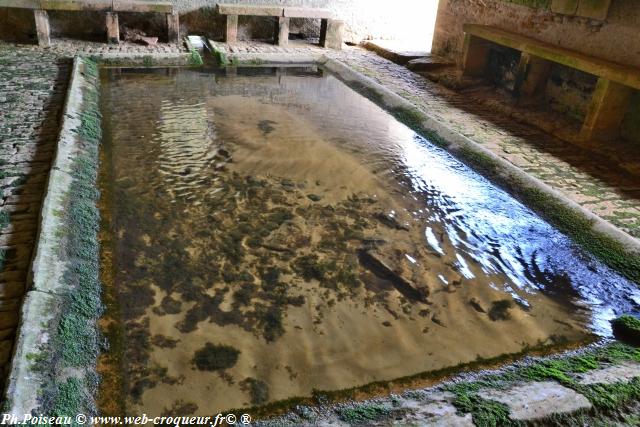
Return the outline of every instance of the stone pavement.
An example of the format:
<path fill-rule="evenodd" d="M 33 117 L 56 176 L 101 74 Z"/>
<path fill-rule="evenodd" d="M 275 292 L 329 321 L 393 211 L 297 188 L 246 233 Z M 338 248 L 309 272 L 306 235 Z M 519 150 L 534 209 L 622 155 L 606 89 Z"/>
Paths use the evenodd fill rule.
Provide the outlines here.
<path fill-rule="evenodd" d="M 0 387 L 7 373 L 21 303 L 27 281 L 28 271 L 36 238 L 40 210 L 46 183 L 59 132 L 59 121 L 64 102 L 73 56 L 79 52 L 89 55 L 116 53 L 163 54 L 183 51 L 179 46 L 161 44 L 154 47 L 148 47 L 123 43 L 117 46 L 109 46 L 103 43 L 80 42 L 67 40 L 56 40 L 51 48 L 42 49 L 31 45 L 16 45 L 0 43 L 0 189 L 1 193 L 0 204 Z"/>

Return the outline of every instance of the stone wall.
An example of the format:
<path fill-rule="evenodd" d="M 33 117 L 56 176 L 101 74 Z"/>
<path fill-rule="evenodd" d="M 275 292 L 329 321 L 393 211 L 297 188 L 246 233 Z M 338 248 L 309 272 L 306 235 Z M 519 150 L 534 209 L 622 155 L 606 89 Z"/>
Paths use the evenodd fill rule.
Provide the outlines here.
<path fill-rule="evenodd" d="M 273 4 L 287 6 L 319 7 L 331 9 L 340 19 L 345 21 L 345 40 L 354 43 L 373 38 L 401 38 L 424 39 L 427 45 L 433 30 L 430 17 L 435 14 L 438 0 L 397 0 L 393 2 L 386 0 L 224 0 L 224 3 L 255 4 Z M 224 20 L 214 12 L 218 0 L 172 0 L 181 14 L 181 26 L 184 32 L 200 34 L 218 38 L 222 36 Z M 104 18 L 102 14 L 94 13 L 72 13 L 56 12 L 50 14 L 53 34 L 89 38 L 102 36 L 104 32 Z M 9 39 L 33 39 L 35 34 L 32 14 L 22 10 L 0 8 L 0 38 Z M 253 38 L 261 38 L 270 36 L 272 27 L 267 18 L 253 18 L 243 17 L 240 21 L 240 37 Z M 138 27 L 147 27 L 151 33 L 161 35 L 164 30 L 162 18 L 151 14 L 134 14 L 127 20 L 121 19 L 121 23 L 126 23 Z M 301 32 L 311 36 L 319 34 L 319 22 L 307 20 L 292 20 L 292 32 Z"/>
<path fill-rule="evenodd" d="M 621 0 L 613 0 L 606 21 L 602 21 L 553 13 L 549 7 L 531 7 L 501 0 L 440 0 L 433 46 L 433 52 L 459 60 L 463 42 L 462 24 L 467 23 L 474 23 L 493 26 L 529 36 L 533 38 L 587 54 L 640 68 L 640 39 L 638 35 L 640 19 L 640 6 L 637 1 Z M 544 5 L 548 3 L 537 2 Z"/>

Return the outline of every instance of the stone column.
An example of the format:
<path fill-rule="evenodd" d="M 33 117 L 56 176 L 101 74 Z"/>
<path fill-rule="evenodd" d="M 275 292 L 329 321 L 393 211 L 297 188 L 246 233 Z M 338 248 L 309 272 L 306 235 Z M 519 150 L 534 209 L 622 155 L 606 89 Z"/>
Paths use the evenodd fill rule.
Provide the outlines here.
<path fill-rule="evenodd" d="M 551 62 L 527 53 L 522 52 L 517 72 L 514 90 L 514 94 L 518 97 L 523 97 L 523 102 L 528 97 L 532 97 L 544 90 L 552 66 Z"/>
<path fill-rule="evenodd" d="M 167 22 L 167 26 L 168 42 L 177 44 L 180 42 L 179 25 L 179 14 L 176 12 L 166 14 Z"/>
<path fill-rule="evenodd" d="M 48 15 L 47 11 L 43 10 L 34 10 L 34 14 L 36 29 L 38 40 L 38 44 L 43 47 L 50 46 L 51 41 L 50 38 L 50 27 Z"/>
<path fill-rule="evenodd" d="M 118 44 L 120 40 L 119 33 L 119 22 L 117 13 L 111 12 L 106 12 L 106 19 L 107 37 L 108 43 Z"/>
<path fill-rule="evenodd" d="M 233 43 L 237 41 L 238 23 L 238 15 L 226 15 L 226 32 L 225 41 L 228 43 Z"/>
<path fill-rule="evenodd" d="M 278 17 L 279 29 L 277 40 L 278 45 L 283 47 L 288 45 L 289 31 L 290 18 L 286 17 Z"/>
<path fill-rule="evenodd" d="M 322 38 L 322 32 L 321 34 L 321 46 L 327 48 L 338 50 L 342 50 L 342 45 L 344 22 L 339 20 L 329 19 L 326 24 L 326 29 L 324 32 L 324 38 Z M 322 25 L 320 30 L 322 31 Z"/>
<path fill-rule="evenodd" d="M 631 88 L 604 78 L 600 77 L 598 81 L 584 122 L 580 134 L 580 139 L 585 140 L 609 140 L 617 138 L 620 133 L 620 127 L 628 108 L 632 90 Z"/>
<path fill-rule="evenodd" d="M 464 40 L 462 61 L 461 64 L 463 75 L 468 76 L 482 76 L 485 72 L 488 60 L 490 46 L 490 42 L 467 33 Z"/>

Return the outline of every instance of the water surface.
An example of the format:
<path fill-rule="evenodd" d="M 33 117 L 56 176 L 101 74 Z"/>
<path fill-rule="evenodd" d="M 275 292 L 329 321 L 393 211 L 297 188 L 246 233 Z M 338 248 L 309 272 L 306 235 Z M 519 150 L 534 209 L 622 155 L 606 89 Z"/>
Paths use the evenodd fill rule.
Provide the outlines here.
<path fill-rule="evenodd" d="M 107 70 L 103 75 L 104 143 L 102 149 L 103 274 L 112 302 L 111 316 L 102 321 L 111 338 L 116 376 L 106 376 L 106 386 L 120 388 L 128 413 L 206 414 L 310 394 L 314 389 L 337 390 L 449 367 L 542 345 L 571 345 L 588 339 L 591 334 L 609 335 L 608 320 L 617 313 L 637 310 L 640 296 L 635 286 L 588 255 L 521 204 L 322 70 L 313 68 L 260 68 L 205 71 L 186 69 L 158 70 Z"/>

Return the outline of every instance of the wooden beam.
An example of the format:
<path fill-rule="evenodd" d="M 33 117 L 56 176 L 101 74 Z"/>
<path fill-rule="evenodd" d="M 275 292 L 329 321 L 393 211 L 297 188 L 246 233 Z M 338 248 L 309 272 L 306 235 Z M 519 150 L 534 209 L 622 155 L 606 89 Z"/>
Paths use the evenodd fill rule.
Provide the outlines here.
<path fill-rule="evenodd" d="M 598 81 L 580 134 L 581 140 L 609 140 L 617 138 L 620 133 L 620 127 L 628 108 L 632 90 L 628 87 L 601 77 Z"/>
<path fill-rule="evenodd" d="M 34 10 L 34 15 L 36 27 L 38 42 L 39 46 L 45 47 L 50 46 L 51 42 L 50 35 L 50 27 L 48 15 L 47 11 L 43 10 Z"/>
<path fill-rule="evenodd" d="M 113 0 L 113 5 L 112 10 L 115 12 L 136 12 L 159 13 L 174 13 L 174 7 L 172 3 L 168 1 L 153 1 L 131 0 Z"/>

